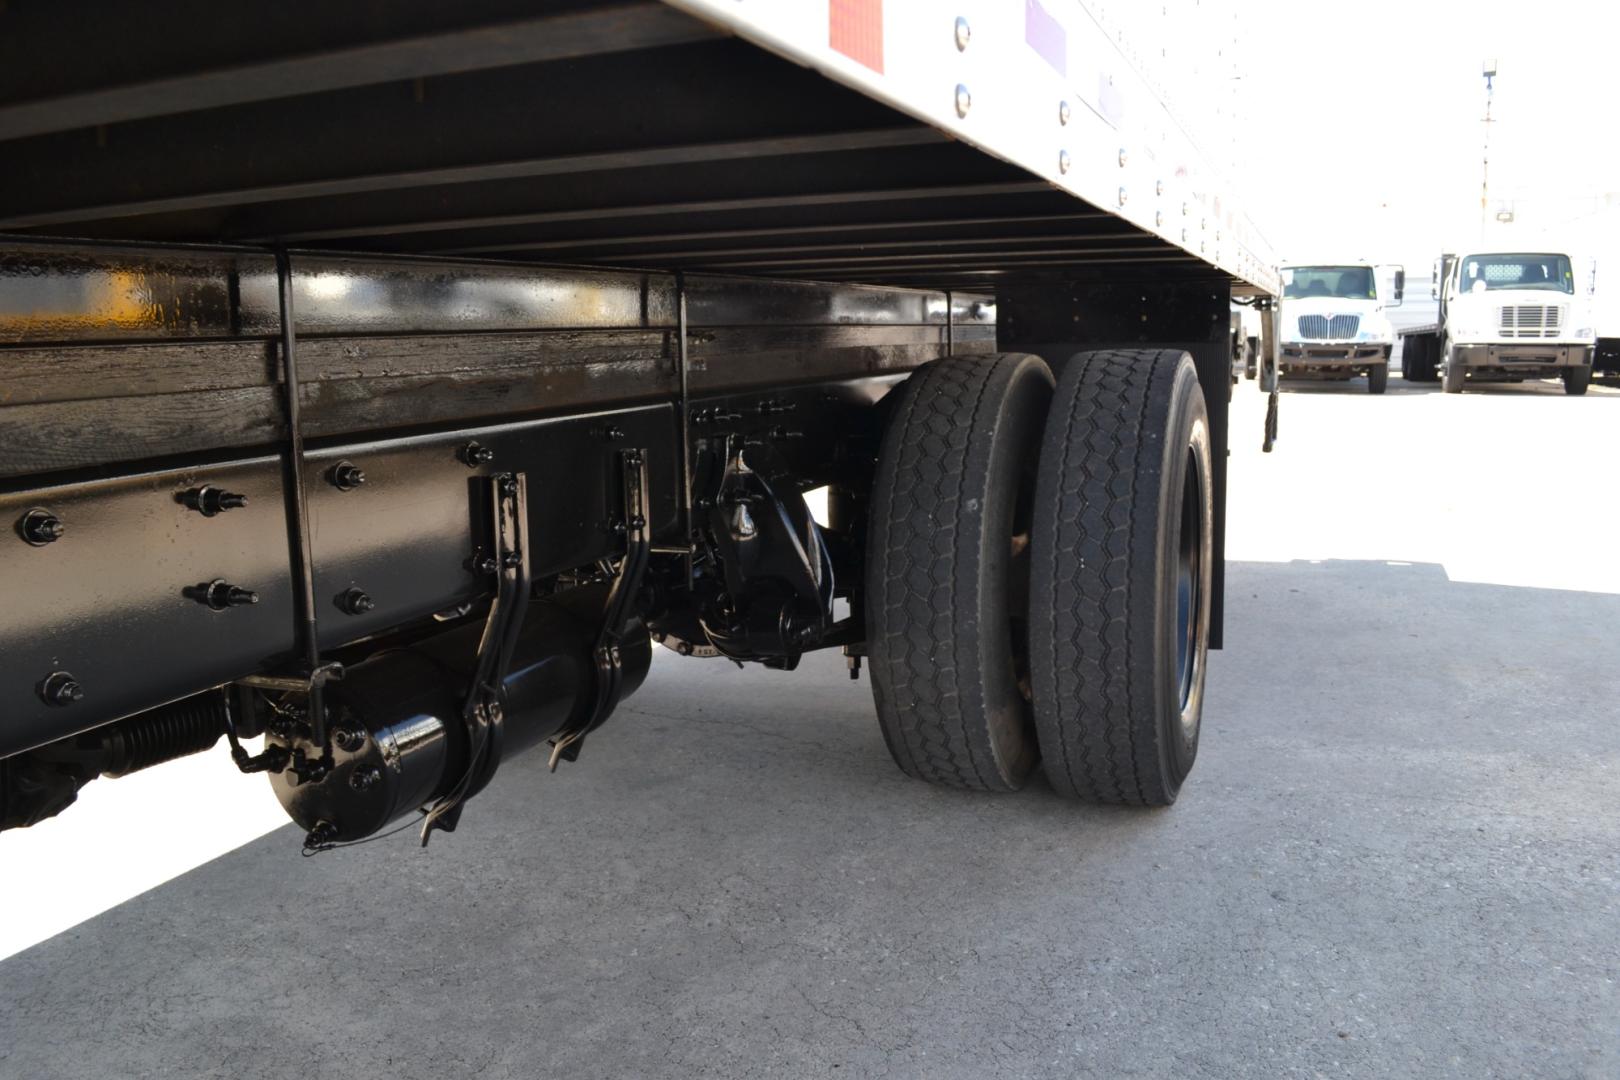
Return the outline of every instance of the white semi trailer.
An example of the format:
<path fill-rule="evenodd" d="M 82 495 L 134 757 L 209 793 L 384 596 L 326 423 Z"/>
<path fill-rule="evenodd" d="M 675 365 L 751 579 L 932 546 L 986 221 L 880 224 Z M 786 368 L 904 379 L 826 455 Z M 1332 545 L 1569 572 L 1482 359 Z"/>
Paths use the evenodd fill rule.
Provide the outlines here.
<path fill-rule="evenodd" d="M 647 675 L 651 647 L 785 670 L 811 650 L 840 648 L 873 682 L 876 721 L 899 768 L 927 782 L 992 791 L 1020 787 L 1039 766 L 1066 795 L 1143 806 L 1173 802 L 1199 748 L 1207 650 L 1221 646 L 1231 300 L 1267 307 L 1281 288 L 1267 243 L 1188 132 L 1233 144 L 1210 88 L 1230 85 L 1231 5 L 871 0 L 255 5 L 156 0 L 96 12 L 37 4 L 13 20 L 0 99 L 0 260 L 0 633 L 0 829 L 55 815 L 97 776 L 122 776 L 229 739 L 239 768 L 266 775 L 312 851 L 366 838 L 405 818 L 426 837 L 451 828 L 506 758 L 531 747 L 567 763 Z M 810 515 L 804 493 L 827 489 L 825 521 Z"/>

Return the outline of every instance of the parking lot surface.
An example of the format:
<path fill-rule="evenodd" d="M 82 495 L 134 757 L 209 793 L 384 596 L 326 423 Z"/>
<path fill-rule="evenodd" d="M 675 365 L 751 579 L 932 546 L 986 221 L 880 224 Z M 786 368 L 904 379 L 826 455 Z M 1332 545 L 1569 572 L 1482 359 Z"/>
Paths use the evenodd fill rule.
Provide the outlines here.
<path fill-rule="evenodd" d="M 576 763 L 548 776 L 540 753 L 509 763 L 452 834 L 420 851 L 409 835 L 304 860 L 291 826 L 253 841 L 0 963 L 0 1076 L 439 1077 L 829 1076 L 870 1077 L 1616 1077 L 1620 1072 L 1620 606 L 1612 468 L 1620 438 L 1620 391 L 1567 400 L 1549 383 L 1450 397 L 1396 380 L 1380 399 L 1356 383 L 1289 390 L 1276 454 L 1258 454 L 1261 395 L 1244 382 L 1235 401 L 1226 649 L 1212 658 L 1200 759 L 1176 807 L 1148 812 L 1066 804 L 1039 783 L 1009 798 L 936 790 L 902 777 L 884 751 L 865 682 L 850 683 L 837 655 L 817 655 L 788 675 L 667 657 Z M 140 843 L 184 844 L 186 821 L 166 818 Z"/>

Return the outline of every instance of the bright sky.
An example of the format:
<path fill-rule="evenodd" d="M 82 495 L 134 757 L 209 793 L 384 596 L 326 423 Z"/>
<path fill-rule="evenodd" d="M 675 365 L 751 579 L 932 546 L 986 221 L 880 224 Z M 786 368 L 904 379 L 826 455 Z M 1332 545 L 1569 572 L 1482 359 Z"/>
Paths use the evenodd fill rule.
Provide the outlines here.
<path fill-rule="evenodd" d="M 1613 58 L 1620 35 L 1620 6 L 1565 0 L 1451 2 L 1376 0 L 1332 5 L 1304 0 L 1227 0 L 1238 3 L 1243 31 L 1239 109 L 1250 117 L 1240 146 L 1244 167 L 1233 179 L 1253 219 L 1283 260 L 1360 256 L 1379 261 L 1404 261 L 1413 277 L 1424 281 L 1434 254 L 1478 243 L 1485 98 L 1482 60 L 1497 59 L 1490 157 L 1490 210 L 1513 208 L 1516 221 L 1496 229 L 1492 245 L 1551 245 L 1579 253 L 1620 252 L 1620 73 Z"/>

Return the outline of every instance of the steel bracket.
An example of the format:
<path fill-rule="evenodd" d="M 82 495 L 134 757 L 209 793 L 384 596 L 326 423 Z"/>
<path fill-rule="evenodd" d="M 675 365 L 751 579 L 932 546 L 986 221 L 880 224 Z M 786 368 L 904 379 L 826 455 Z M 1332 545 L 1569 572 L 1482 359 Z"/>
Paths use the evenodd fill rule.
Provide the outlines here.
<path fill-rule="evenodd" d="M 494 552 L 496 588 L 479 642 L 474 674 L 461 715 L 469 738 L 468 767 L 460 780 L 427 811 L 419 833 L 424 847 L 435 829 L 453 832 L 465 801 L 486 786 L 495 773 L 502 755 L 504 708 L 502 689 L 524 620 L 532 589 L 526 473 L 500 473 L 485 480 L 490 511 L 490 550 Z"/>
<path fill-rule="evenodd" d="M 623 670 L 621 645 L 651 553 L 650 532 L 647 518 L 649 502 L 644 450 L 632 449 L 620 452 L 619 461 L 624 497 L 624 520 L 625 552 L 613 577 L 600 628 L 592 652 L 597 682 L 590 706 L 579 723 L 552 738 L 549 768 L 554 772 L 560 760 L 576 761 L 585 736 L 604 722 L 616 706 L 623 692 Z"/>

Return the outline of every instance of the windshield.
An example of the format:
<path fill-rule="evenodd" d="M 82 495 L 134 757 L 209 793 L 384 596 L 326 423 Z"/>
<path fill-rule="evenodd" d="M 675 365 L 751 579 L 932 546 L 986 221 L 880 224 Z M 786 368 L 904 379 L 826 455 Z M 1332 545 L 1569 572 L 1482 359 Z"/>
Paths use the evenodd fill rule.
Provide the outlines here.
<path fill-rule="evenodd" d="M 1367 266 L 1303 266 L 1282 268 L 1285 298 L 1304 298 L 1317 297 L 1351 299 L 1376 299 L 1373 270 Z"/>
<path fill-rule="evenodd" d="M 1573 294 L 1574 290 L 1571 262 L 1566 255 L 1502 253 L 1465 256 L 1460 262 L 1459 291 L 1464 293 L 1504 289 L 1523 289 L 1557 291 Z"/>

